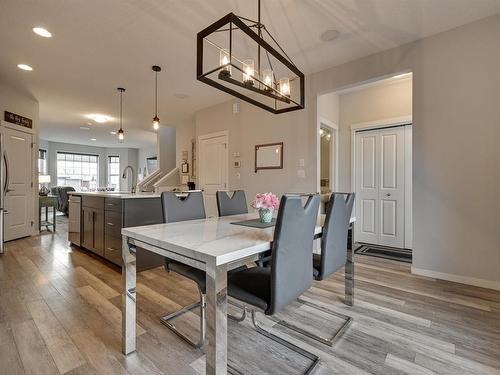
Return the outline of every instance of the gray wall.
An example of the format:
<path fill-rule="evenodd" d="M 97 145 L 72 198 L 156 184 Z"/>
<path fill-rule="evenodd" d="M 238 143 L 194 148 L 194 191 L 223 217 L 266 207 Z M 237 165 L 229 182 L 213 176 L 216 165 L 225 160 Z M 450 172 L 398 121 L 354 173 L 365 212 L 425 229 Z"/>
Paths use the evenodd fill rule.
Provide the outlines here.
<path fill-rule="evenodd" d="M 51 178 L 51 186 L 56 186 L 57 182 L 57 167 L 56 160 L 58 151 L 63 152 L 70 152 L 99 155 L 99 186 L 107 186 L 107 156 L 120 156 L 120 172 L 128 165 L 132 165 L 137 172 L 137 149 L 121 148 L 107 148 L 82 145 L 48 141 L 46 140 L 39 140 L 40 148 L 46 149 L 48 154 L 48 171 Z M 129 173 L 126 180 L 120 178 L 120 191 L 129 191 L 131 186 L 131 178 Z"/>
<path fill-rule="evenodd" d="M 168 126 L 161 126 L 158 135 L 158 145 L 159 155 L 158 159 L 159 163 L 159 167 L 163 172 L 168 172 L 175 168 L 176 164 L 176 128 Z"/>
<path fill-rule="evenodd" d="M 376 121 L 400 117 L 412 116 L 412 79 L 403 79 L 405 80 L 390 81 L 350 92 L 339 94 L 339 191 L 348 191 L 353 190 L 351 183 L 351 125 L 367 122 Z"/>
<path fill-rule="evenodd" d="M 242 154 L 241 180 L 235 179 L 235 170 L 230 168 L 229 182 L 231 188 L 244 187 L 250 199 L 257 191 L 315 191 L 317 178 L 317 140 L 316 135 L 317 95 L 375 79 L 408 71 L 413 71 L 413 143 L 414 271 L 448 279 L 500 288 L 500 232 L 497 227 L 497 212 L 500 208 L 500 200 L 496 199 L 500 170 L 497 165 L 500 158 L 500 148 L 497 144 L 500 137 L 500 75 L 497 70 L 500 63 L 500 14 L 412 43 L 323 71 L 306 77 L 306 108 L 301 111 L 274 116 L 242 102 L 240 115 L 232 115 L 232 101 L 202 110 L 196 114 L 195 135 L 229 129 L 230 156 L 235 150 Z M 270 141 L 284 141 L 284 170 L 253 173 L 253 145 Z M 305 178 L 297 178 L 298 158 L 305 158 Z"/>

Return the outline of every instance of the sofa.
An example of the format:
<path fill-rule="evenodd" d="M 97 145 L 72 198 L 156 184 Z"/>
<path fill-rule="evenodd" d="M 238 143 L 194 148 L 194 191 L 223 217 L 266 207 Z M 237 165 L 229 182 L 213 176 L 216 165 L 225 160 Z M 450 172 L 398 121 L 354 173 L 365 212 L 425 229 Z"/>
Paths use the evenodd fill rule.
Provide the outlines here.
<path fill-rule="evenodd" d="M 68 192 L 74 191 L 76 190 L 72 187 L 68 186 L 57 186 L 51 188 L 51 195 L 56 196 L 57 198 L 57 210 L 64 213 L 66 215 L 68 215 Z"/>

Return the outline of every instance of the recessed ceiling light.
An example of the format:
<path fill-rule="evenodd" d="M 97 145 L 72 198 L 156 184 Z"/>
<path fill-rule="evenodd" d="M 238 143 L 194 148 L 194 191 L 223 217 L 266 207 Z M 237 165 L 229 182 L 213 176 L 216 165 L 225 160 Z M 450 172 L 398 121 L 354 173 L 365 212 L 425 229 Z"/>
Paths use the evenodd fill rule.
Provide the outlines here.
<path fill-rule="evenodd" d="M 90 127 L 84 126 L 80 126 L 80 129 L 83 130 L 90 130 Z"/>
<path fill-rule="evenodd" d="M 94 142 L 97 141 L 97 140 L 98 139 L 94 138 L 89 139 Z"/>
<path fill-rule="evenodd" d="M 111 117 L 101 114 L 89 114 L 85 116 L 88 118 L 89 118 L 98 123 L 104 123 L 112 119 L 111 118 Z"/>
<path fill-rule="evenodd" d="M 40 27 L 35 27 L 31 30 L 33 30 L 33 32 L 40 36 L 47 38 L 53 37 L 52 36 L 52 35 L 49 31 L 44 28 Z"/>
<path fill-rule="evenodd" d="M 330 42 L 336 39 L 340 36 L 340 32 L 338 30 L 334 29 L 329 29 L 325 31 L 320 35 L 320 40 L 324 42 Z"/>
<path fill-rule="evenodd" d="M 115 131 L 110 131 L 110 134 L 115 135 L 118 133 Z"/>
<path fill-rule="evenodd" d="M 28 71 L 32 71 L 33 69 L 32 67 L 26 64 L 18 64 L 17 67 L 22 70 Z"/>
<path fill-rule="evenodd" d="M 174 96 L 179 99 L 185 99 L 189 98 L 189 95 L 188 94 L 180 93 L 175 93 Z"/>

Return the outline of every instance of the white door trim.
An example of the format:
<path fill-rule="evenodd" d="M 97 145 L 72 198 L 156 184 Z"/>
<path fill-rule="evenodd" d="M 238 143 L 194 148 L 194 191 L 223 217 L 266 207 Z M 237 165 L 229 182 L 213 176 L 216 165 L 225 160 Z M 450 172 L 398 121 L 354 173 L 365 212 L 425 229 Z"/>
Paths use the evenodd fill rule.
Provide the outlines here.
<path fill-rule="evenodd" d="M 34 136 L 35 132 L 34 129 L 25 127 L 15 124 L 2 120 L 1 121 L 1 126 L 8 128 L 26 133 Z"/>
<path fill-rule="evenodd" d="M 350 125 L 351 133 L 351 190 L 355 192 L 356 188 L 356 156 L 356 132 L 364 130 L 372 130 L 405 125 L 409 125 L 413 123 L 412 116 L 402 116 L 398 117 L 385 119 L 374 121 L 357 123 Z M 413 249 L 412 239 L 413 237 L 412 217 L 413 213 L 412 208 L 412 152 L 405 152 L 405 212 L 412 216 L 408 219 L 406 214 L 405 216 L 405 225 L 404 234 L 405 238 L 404 243 L 406 248 Z M 409 136 L 405 130 L 405 141 L 408 137 L 412 137 L 410 132 Z"/>
<path fill-rule="evenodd" d="M 321 163 L 320 130 L 322 126 L 328 127 L 334 135 L 334 143 L 331 144 L 334 150 L 334 163 L 331 163 L 331 169 L 333 169 L 333 174 L 330 170 L 330 174 L 333 178 L 333 184 L 331 184 L 332 191 L 338 191 L 338 181 L 339 159 L 338 161 L 339 150 L 338 152 L 339 146 L 338 125 L 331 121 L 318 115 L 318 117 L 316 130 L 317 142 L 316 148 L 317 152 L 316 158 L 317 160 L 317 191 L 321 192 L 320 180 L 321 168 Z"/>

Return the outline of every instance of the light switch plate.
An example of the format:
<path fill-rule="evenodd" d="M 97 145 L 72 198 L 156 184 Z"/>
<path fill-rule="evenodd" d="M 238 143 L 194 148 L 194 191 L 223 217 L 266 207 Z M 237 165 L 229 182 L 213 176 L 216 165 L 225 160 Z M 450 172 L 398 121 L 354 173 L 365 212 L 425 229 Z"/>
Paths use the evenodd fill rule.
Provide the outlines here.
<path fill-rule="evenodd" d="M 182 175 L 181 178 L 181 182 L 184 186 L 185 185 L 189 182 L 189 176 L 187 175 Z"/>
<path fill-rule="evenodd" d="M 300 160 L 299 158 L 299 165 L 300 167 L 304 167 L 305 165 L 305 159 L 301 158 Z"/>
<path fill-rule="evenodd" d="M 300 170 L 297 170 L 297 177 L 300 178 L 304 178 L 306 177 L 305 172 L 306 171 L 302 169 L 298 169 Z"/>

